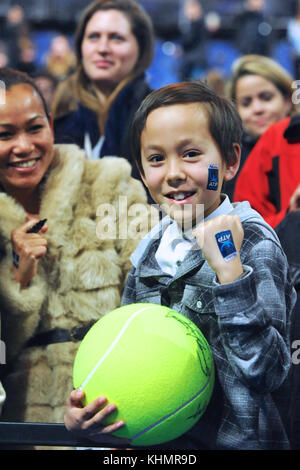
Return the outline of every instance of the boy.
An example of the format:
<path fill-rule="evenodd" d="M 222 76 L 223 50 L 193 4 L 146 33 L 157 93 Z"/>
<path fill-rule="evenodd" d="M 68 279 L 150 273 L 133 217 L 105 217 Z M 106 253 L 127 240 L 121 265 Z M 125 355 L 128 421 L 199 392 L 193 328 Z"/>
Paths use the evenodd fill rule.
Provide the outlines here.
<path fill-rule="evenodd" d="M 291 312 L 295 301 L 295 293 L 288 276 L 288 269 L 285 256 L 274 232 L 246 202 L 233 204 L 221 192 L 222 182 L 233 178 L 238 168 L 240 155 L 241 122 L 233 106 L 202 83 L 188 82 L 165 87 L 150 94 L 140 106 L 133 123 L 133 149 L 142 178 L 152 197 L 167 214 L 140 244 L 131 259 L 133 265 L 123 296 L 123 304 L 138 302 L 150 302 L 167 305 L 194 321 L 206 337 L 212 349 L 216 368 L 216 381 L 213 396 L 205 413 L 191 431 L 169 445 L 171 449 L 288 449 L 289 442 L 273 395 L 285 380 L 290 367 L 289 328 Z M 70 394 L 65 421 L 68 428 L 96 438 L 97 433 L 114 431 L 125 423 L 119 422 L 101 430 L 101 421 L 110 411 L 107 406 L 96 412 L 104 403 L 104 397 L 82 409 L 79 405 L 82 391 Z"/>

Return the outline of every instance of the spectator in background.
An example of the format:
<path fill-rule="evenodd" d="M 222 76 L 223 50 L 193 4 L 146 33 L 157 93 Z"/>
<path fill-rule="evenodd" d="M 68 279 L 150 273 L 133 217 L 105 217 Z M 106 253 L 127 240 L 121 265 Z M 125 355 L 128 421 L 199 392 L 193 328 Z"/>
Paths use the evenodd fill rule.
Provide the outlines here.
<path fill-rule="evenodd" d="M 180 40 L 180 44 L 182 49 L 180 61 L 179 77 L 181 81 L 187 80 L 193 78 L 193 72 L 200 69 L 206 69 L 206 53 L 205 49 L 207 34 L 204 19 L 204 14 L 201 2 L 198 0 L 185 0 L 183 7 L 181 20 L 179 21 L 180 33 L 181 31 Z"/>
<path fill-rule="evenodd" d="M 145 96 L 150 92 L 150 88 L 145 78 L 145 72 L 152 61 L 154 45 L 154 34 L 151 20 L 142 8 L 132 0 L 97 0 L 84 11 L 77 28 L 75 39 L 75 49 L 77 61 L 76 72 L 66 81 L 59 84 L 53 107 L 55 120 L 54 125 L 56 143 L 73 142 L 86 150 L 88 158 L 97 158 L 107 155 L 117 155 L 125 157 L 131 162 L 134 169 L 133 175 L 139 179 L 139 174 L 131 157 L 129 136 L 131 120 L 135 111 Z M 72 110 L 59 117 L 57 110 L 61 107 L 59 100 L 67 88 L 74 91 L 73 99 L 66 105 Z"/>
<path fill-rule="evenodd" d="M 62 34 L 55 36 L 51 41 L 49 50 L 46 57 L 45 63 L 45 67 L 49 74 L 51 74 L 57 80 L 62 80 L 66 78 L 72 72 L 74 72 L 76 59 L 69 42 L 66 36 Z"/>
<path fill-rule="evenodd" d="M 2 41 L 0 41 L 0 69 L 1 67 L 5 67 L 7 66 L 9 62 L 9 58 L 8 57 L 6 44 Z"/>
<path fill-rule="evenodd" d="M 255 54 L 268 56 L 270 53 L 270 47 L 269 34 L 271 31 L 271 27 L 268 21 L 269 21 L 264 12 L 264 0 L 246 0 L 244 9 L 241 13 L 237 14 L 233 21 L 233 28 L 235 32 L 234 40 L 237 49 L 241 55 L 251 54 Z"/>
<path fill-rule="evenodd" d="M 9 59 L 9 65 L 12 67 L 17 67 L 19 60 L 19 58 L 21 47 L 20 41 L 24 38 L 28 38 L 30 34 L 30 26 L 25 16 L 24 8 L 20 5 L 17 4 L 10 7 L 7 13 L 5 22 L 2 34 L 7 46 L 8 55 Z"/>
<path fill-rule="evenodd" d="M 253 208 L 257 210 L 274 229 L 291 212 L 300 211 L 300 114 L 295 114 L 294 116 L 283 119 L 269 127 L 261 137 L 256 145 L 248 157 L 238 177 L 234 194 L 234 201 L 248 200 Z"/>
<path fill-rule="evenodd" d="M 292 47 L 292 52 L 294 68 L 294 76 L 296 79 L 300 79 L 300 0 L 297 5 L 296 14 L 294 18 L 290 18 L 287 24 L 287 38 L 290 43 Z"/>
<path fill-rule="evenodd" d="M 57 84 L 57 82 L 56 78 L 51 75 L 51 74 L 44 70 L 39 70 L 34 74 L 33 78 L 43 95 L 47 104 L 49 110 L 53 109 L 52 108 L 52 105 L 53 99 Z"/>
<path fill-rule="evenodd" d="M 215 91 L 218 95 L 222 97 L 225 96 L 226 81 L 224 77 L 221 72 L 211 69 L 213 70 L 208 71 L 206 75 L 205 76 L 205 81 L 207 85 Z"/>
<path fill-rule="evenodd" d="M 37 70 L 36 61 L 36 49 L 35 45 L 30 38 L 25 36 L 19 40 L 19 52 L 18 59 L 16 62 L 16 69 L 28 74 L 28 75 L 33 76 Z"/>
<path fill-rule="evenodd" d="M 293 89 L 292 86 L 292 77 L 276 62 L 268 57 L 255 55 L 248 55 L 240 58 L 235 61 L 232 67 L 232 76 L 227 85 L 227 94 L 236 104 L 238 111 L 243 123 L 244 131 L 242 142 L 242 150 L 240 167 L 235 178 L 229 182 L 226 182 L 225 191 L 232 200 L 237 178 L 249 154 L 260 137 L 267 128 L 272 124 L 284 118 L 297 112 L 297 105 L 293 103 L 292 98 Z"/>

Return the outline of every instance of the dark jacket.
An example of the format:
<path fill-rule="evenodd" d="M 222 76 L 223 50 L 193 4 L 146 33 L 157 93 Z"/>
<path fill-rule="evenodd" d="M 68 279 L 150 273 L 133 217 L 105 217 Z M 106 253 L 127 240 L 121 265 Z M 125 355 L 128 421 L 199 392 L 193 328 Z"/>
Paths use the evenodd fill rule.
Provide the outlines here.
<path fill-rule="evenodd" d="M 144 76 L 140 76 L 128 84 L 121 90 L 112 104 L 110 109 L 105 127 L 104 136 L 104 142 L 100 151 L 99 158 L 104 156 L 115 155 L 126 158 L 131 164 L 133 168 L 132 176 L 139 179 L 139 174 L 135 164 L 132 159 L 130 145 L 130 126 L 133 116 L 143 99 L 150 93 L 151 89 L 146 81 Z M 84 137 L 86 132 L 89 133 L 91 142 L 93 147 L 99 142 L 100 135 L 96 113 L 79 103 L 78 104 L 78 109 L 55 119 L 54 126 L 55 143 L 76 143 L 79 147 L 84 148 Z"/>
<path fill-rule="evenodd" d="M 297 293 L 297 299 L 292 320 L 291 331 L 291 351 L 292 363 L 289 378 L 290 381 L 291 395 L 289 406 L 286 413 L 288 430 L 292 449 L 300 450 L 300 400 L 299 402 L 300 388 L 299 349 L 300 329 L 300 252 L 299 248 L 300 228 L 300 211 L 288 212 L 280 224 L 275 229 L 288 260 L 290 269 L 291 278 Z"/>

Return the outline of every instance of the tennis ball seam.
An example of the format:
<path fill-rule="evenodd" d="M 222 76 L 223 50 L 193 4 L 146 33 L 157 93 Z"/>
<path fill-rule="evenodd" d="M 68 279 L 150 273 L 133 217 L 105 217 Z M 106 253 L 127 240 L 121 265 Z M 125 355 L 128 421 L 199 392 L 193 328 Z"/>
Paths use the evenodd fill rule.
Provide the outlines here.
<path fill-rule="evenodd" d="M 211 375 L 210 374 L 207 380 L 207 381 L 199 391 L 192 397 L 179 407 L 175 410 L 162 418 L 156 422 L 152 424 L 146 428 L 142 430 L 133 437 L 132 437 L 131 441 L 133 441 L 138 438 L 140 437 L 147 432 L 150 431 L 163 422 L 178 412 L 185 407 L 199 396 L 210 384 L 211 379 Z"/>
<path fill-rule="evenodd" d="M 147 310 L 151 309 L 153 307 L 148 306 L 142 308 L 130 316 L 116 337 L 107 350 L 101 357 L 93 368 L 82 383 L 79 388 L 79 389 L 83 389 L 88 383 L 106 358 L 118 343 L 121 338 L 124 334 L 131 323 L 135 318 L 138 315 L 144 311 Z"/>

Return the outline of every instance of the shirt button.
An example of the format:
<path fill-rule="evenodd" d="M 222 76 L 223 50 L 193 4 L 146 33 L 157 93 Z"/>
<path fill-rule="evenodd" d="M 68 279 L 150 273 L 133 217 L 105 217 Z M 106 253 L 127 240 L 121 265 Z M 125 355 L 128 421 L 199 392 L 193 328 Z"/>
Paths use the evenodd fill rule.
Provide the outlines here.
<path fill-rule="evenodd" d="M 179 260 L 175 262 L 177 263 L 176 264 L 178 267 L 181 266 L 182 262 Z"/>
<path fill-rule="evenodd" d="M 197 308 L 201 309 L 202 307 L 202 303 L 199 299 L 196 304 Z"/>

